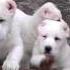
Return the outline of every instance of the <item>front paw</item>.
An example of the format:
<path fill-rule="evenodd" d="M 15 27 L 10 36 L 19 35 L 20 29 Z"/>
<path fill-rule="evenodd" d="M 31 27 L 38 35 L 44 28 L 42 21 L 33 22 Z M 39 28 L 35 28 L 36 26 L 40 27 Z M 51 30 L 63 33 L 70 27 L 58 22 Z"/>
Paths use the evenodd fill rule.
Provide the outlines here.
<path fill-rule="evenodd" d="M 14 61 L 11 61 L 8 60 L 4 61 L 2 68 L 2 70 L 19 70 L 19 64 Z"/>
<path fill-rule="evenodd" d="M 30 63 L 32 66 L 39 67 L 42 61 L 45 60 L 45 56 L 43 55 L 35 55 L 37 56 L 33 56 L 31 59 Z"/>

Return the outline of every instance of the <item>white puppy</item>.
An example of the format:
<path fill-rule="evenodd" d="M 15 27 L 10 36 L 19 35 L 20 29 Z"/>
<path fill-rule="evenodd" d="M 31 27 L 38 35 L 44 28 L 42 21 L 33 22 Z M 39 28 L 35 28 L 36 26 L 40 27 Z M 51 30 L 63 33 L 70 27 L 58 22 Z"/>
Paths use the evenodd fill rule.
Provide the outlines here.
<path fill-rule="evenodd" d="M 2 68 L 4 69 L 2 70 L 17 70 L 19 69 L 19 65 L 22 58 L 23 58 L 23 61 L 25 57 L 26 60 L 26 57 L 29 53 L 31 53 L 32 48 L 34 44 L 37 34 L 36 31 L 37 33 L 36 29 L 38 24 L 39 24 L 45 19 L 46 19 L 60 20 L 61 23 L 62 21 L 61 22 L 62 17 L 61 13 L 52 2 L 51 4 L 50 2 L 45 4 L 37 10 L 37 12 L 33 15 L 32 16 L 28 15 L 16 8 L 16 5 L 14 1 L 12 0 L 0 0 L 0 59 L 4 59 L 5 58 Z M 64 27 L 67 27 L 67 24 L 66 23 L 62 23 L 63 26 L 64 24 Z M 28 60 L 25 61 L 26 62 Z"/>
<path fill-rule="evenodd" d="M 33 54 L 31 60 L 31 64 L 37 66 L 39 66 L 41 64 L 42 60 L 45 60 L 46 58 L 45 54 L 51 55 L 50 54 L 54 57 L 55 61 L 55 63 L 58 67 L 60 70 L 70 70 L 70 47 L 67 42 L 67 38 L 69 33 L 66 32 L 67 29 L 63 27 L 61 22 L 60 21 L 48 20 L 44 20 L 42 24 L 45 24 L 43 25 L 40 24 L 38 28 L 38 38 L 37 39 L 33 50 Z"/>

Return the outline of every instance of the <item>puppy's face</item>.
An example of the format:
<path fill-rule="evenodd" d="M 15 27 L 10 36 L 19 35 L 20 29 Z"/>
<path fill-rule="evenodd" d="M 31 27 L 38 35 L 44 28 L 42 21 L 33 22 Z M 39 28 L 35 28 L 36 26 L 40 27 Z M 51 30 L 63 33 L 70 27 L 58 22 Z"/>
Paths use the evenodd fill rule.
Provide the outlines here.
<path fill-rule="evenodd" d="M 66 42 L 66 32 L 64 28 L 63 28 L 61 24 L 63 24 L 61 22 L 57 21 L 49 20 L 45 20 L 43 23 L 43 25 L 39 25 L 38 29 L 39 33 L 38 31 L 39 35 L 38 39 L 39 43 L 39 48 L 41 53 L 45 53 L 54 55 L 54 56 L 59 54 L 59 53 L 63 48 Z"/>
<path fill-rule="evenodd" d="M 3 40 L 8 33 L 7 33 L 11 25 L 13 16 L 15 12 L 16 6 L 13 0 L 0 0 L 0 41 Z"/>

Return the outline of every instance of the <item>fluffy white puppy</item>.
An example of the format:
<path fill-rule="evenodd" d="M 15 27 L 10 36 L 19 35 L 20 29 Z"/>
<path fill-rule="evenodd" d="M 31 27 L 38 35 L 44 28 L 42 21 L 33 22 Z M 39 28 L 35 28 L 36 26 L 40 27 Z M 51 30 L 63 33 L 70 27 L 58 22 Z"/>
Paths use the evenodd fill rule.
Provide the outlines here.
<path fill-rule="evenodd" d="M 18 9 L 17 10 L 16 5 L 14 1 L 12 0 L 0 0 L 0 59 L 5 59 L 2 67 L 3 70 L 17 70 L 19 69 L 19 65 L 22 58 L 23 58 L 23 61 L 25 57 L 26 60 L 26 56 L 28 56 L 29 53 L 31 53 L 32 48 L 34 44 L 37 34 L 36 31 L 37 33 L 36 29 L 38 24 L 39 24 L 45 19 L 46 19 L 60 20 L 61 23 L 62 21 L 61 22 L 62 17 L 61 12 L 56 7 L 54 4 L 49 2 L 45 4 L 37 10 L 35 14 L 31 16 L 26 14 Z M 62 26 L 63 24 L 66 28 L 67 26 L 67 24 L 66 23 L 62 23 Z M 28 60 L 25 61 L 26 62 Z"/>
<path fill-rule="evenodd" d="M 38 37 L 35 44 L 33 51 L 33 54 L 31 60 L 31 64 L 35 66 L 39 66 L 43 60 L 47 59 L 46 58 L 45 54 L 52 55 L 53 56 L 55 61 L 54 64 L 56 64 L 59 69 L 62 70 L 70 70 L 70 47 L 67 42 L 67 38 L 69 33 L 66 32 L 67 29 L 63 27 L 61 22 L 59 21 L 49 20 L 45 20 L 41 23 L 44 24 L 45 25 L 41 25 L 41 24 L 38 26 Z"/>

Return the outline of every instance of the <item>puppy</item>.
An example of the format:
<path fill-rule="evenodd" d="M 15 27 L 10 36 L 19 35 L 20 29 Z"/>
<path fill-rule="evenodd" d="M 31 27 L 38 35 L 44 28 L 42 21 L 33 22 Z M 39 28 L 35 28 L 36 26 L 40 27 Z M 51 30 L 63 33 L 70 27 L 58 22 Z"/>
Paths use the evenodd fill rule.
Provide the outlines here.
<path fill-rule="evenodd" d="M 70 68 L 70 47 L 67 42 L 67 38 L 69 33 L 67 33 L 65 28 L 63 27 L 61 22 L 59 21 L 50 20 L 48 19 L 49 20 L 44 20 L 42 23 L 43 25 L 40 24 L 38 27 L 38 36 L 34 47 L 32 56 L 31 60 L 31 64 L 34 66 L 38 66 L 36 67 L 40 66 L 41 62 L 46 59 L 45 53 L 47 55 L 52 55 L 54 57 L 54 61 L 53 68 L 55 64 L 56 65 L 58 69 L 63 70 L 69 70 Z"/>
<path fill-rule="evenodd" d="M 12 0 L 0 0 L 0 59 L 5 59 L 3 63 L 2 69 L 5 70 L 19 70 L 21 59 L 22 61 L 22 57 L 25 62 L 26 64 L 29 61 L 30 57 L 29 53 L 30 54 L 31 54 L 33 46 L 37 36 L 37 29 L 36 29 L 38 24 L 39 24 L 45 19 L 51 19 L 56 20 L 62 19 L 62 16 L 60 10 L 56 8 L 56 7 L 53 3 L 49 2 L 45 4 L 41 7 L 32 15 L 28 15 L 23 12 L 17 8 L 16 3 Z M 62 23 L 63 26 L 66 27 L 67 27 L 67 24 L 66 23 Z M 54 11 L 51 10 L 54 9 Z M 61 20 L 59 21 L 62 22 Z M 53 18 L 54 16 L 54 19 Z"/>

